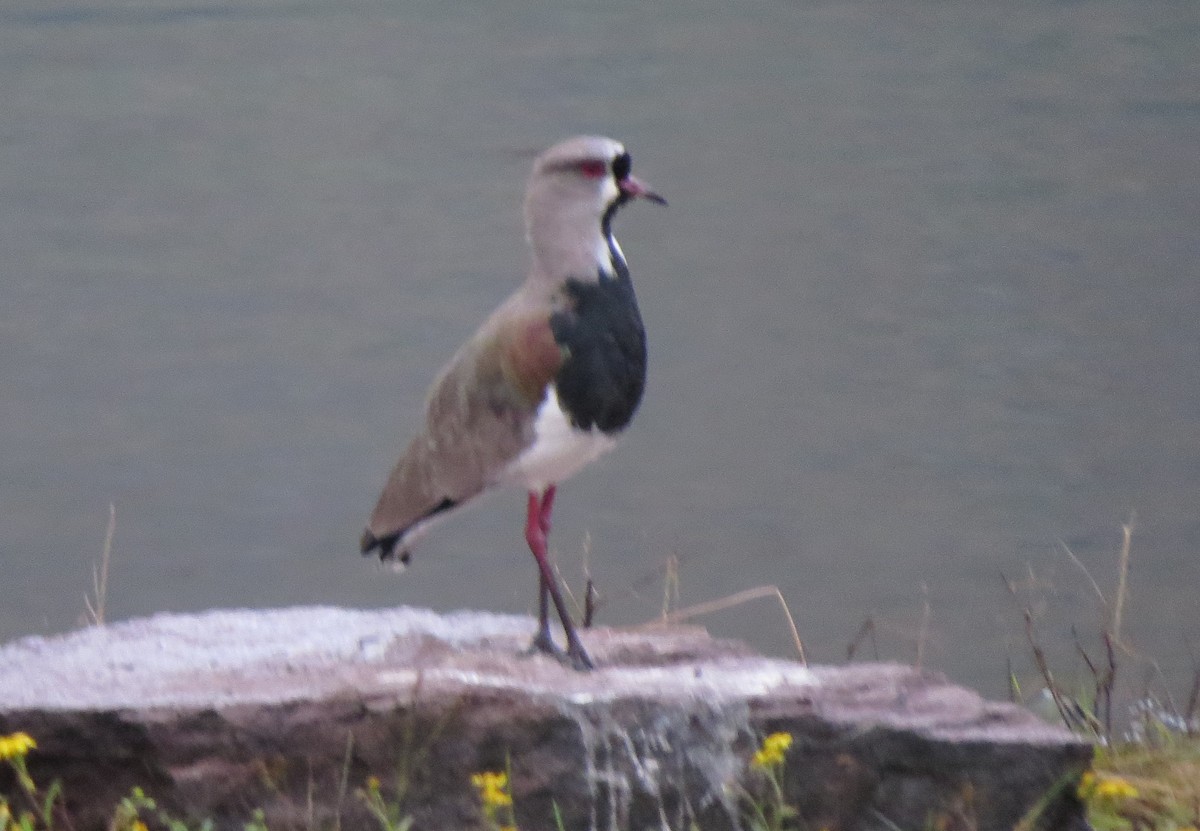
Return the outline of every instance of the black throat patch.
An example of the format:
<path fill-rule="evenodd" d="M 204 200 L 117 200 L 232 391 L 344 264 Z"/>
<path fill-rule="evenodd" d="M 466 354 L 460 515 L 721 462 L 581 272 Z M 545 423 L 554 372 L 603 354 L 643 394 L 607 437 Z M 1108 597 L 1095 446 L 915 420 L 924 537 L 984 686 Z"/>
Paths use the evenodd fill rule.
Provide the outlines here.
<path fill-rule="evenodd" d="M 615 275 L 601 271 L 598 281 L 568 280 L 565 285 L 566 307 L 552 315 L 550 325 L 557 343 L 564 348 L 567 356 L 555 379 L 559 401 L 574 427 L 584 430 L 598 429 L 608 435 L 618 432 L 628 425 L 641 400 L 644 389 L 647 357 L 645 333 L 628 268 L 609 238 Z"/>
<path fill-rule="evenodd" d="M 629 201 L 630 197 L 622 192 L 613 202 L 609 204 L 602 216 L 601 225 L 601 231 L 607 243 L 615 267 L 616 261 L 621 261 L 621 265 L 625 266 L 623 259 L 614 244 L 615 239 L 612 233 L 611 226 L 612 221 L 618 210 Z M 626 268 L 626 277 L 629 275 Z"/>

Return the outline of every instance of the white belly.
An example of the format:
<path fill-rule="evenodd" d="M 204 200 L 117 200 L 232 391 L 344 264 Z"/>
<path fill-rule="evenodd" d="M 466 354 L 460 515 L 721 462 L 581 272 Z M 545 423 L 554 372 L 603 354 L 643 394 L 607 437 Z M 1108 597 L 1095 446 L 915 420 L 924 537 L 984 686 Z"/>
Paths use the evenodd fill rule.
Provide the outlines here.
<path fill-rule="evenodd" d="M 517 483 L 530 490 L 541 491 L 568 478 L 615 446 L 616 438 L 594 429 L 585 431 L 574 428 L 562 408 L 554 385 L 549 385 L 546 397 L 538 409 L 534 426 L 534 441 L 508 467 L 503 478 L 506 482 Z"/>

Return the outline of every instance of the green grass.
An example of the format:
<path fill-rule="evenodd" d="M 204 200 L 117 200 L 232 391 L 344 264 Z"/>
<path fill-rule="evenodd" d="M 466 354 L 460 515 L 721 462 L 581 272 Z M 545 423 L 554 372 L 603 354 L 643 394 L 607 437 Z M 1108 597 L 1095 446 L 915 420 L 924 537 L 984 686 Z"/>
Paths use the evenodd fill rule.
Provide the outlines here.
<path fill-rule="evenodd" d="M 1092 780 L 1081 784 L 1081 793 L 1087 805 L 1089 820 L 1096 831 L 1140 831 L 1147 828 L 1156 831 L 1196 831 L 1200 826 L 1200 736 L 1174 735 L 1160 745 L 1126 742 L 1098 749 Z"/>
<path fill-rule="evenodd" d="M 1051 664 L 1037 632 L 1037 621 L 1048 605 L 1046 597 L 1027 598 L 1022 608 L 1028 649 L 1041 681 L 1041 690 L 1053 704 L 1053 718 L 1096 745 L 1093 767 L 1078 788 L 1095 831 L 1200 831 L 1200 670 L 1194 672 L 1190 692 L 1182 703 L 1172 696 L 1158 664 L 1135 647 L 1126 636 L 1123 625 L 1129 610 L 1128 576 L 1133 553 L 1135 522 L 1132 516 L 1122 526 L 1114 585 L 1106 590 L 1064 543 L 1059 547 L 1079 572 L 1087 590 L 1098 599 L 1102 615 L 1090 640 L 1097 645 L 1088 650 L 1079 631 L 1073 626 L 1076 656 L 1081 667 L 1067 684 Z M 1026 703 L 1021 688 L 1010 671 L 1013 700 Z M 1030 579 L 1024 585 L 1049 586 L 1030 571 Z M 1011 595 L 1018 597 L 1017 583 L 1006 580 Z M 1129 679 L 1145 679 L 1139 687 L 1129 687 Z"/>

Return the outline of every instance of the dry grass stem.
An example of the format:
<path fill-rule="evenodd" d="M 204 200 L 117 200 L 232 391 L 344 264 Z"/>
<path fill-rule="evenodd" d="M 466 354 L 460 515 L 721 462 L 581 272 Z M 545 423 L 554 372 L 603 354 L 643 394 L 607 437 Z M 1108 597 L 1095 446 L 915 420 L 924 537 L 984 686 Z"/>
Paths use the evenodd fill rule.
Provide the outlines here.
<path fill-rule="evenodd" d="M 1066 544 L 1062 539 L 1057 540 L 1059 545 L 1068 557 L 1079 569 L 1090 583 L 1094 592 L 1102 603 L 1107 607 L 1108 602 L 1097 582 L 1086 567 Z"/>
<path fill-rule="evenodd" d="M 341 831 L 342 825 L 342 816 L 346 793 L 348 792 L 351 765 L 353 760 L 354 735 L 352 730 L 348 730 L 346 747 L 336 795 L 334 825 L 334 831 Z"/>
<path fill-rule="evenodd" d="M 923 606 L 916 648 L 916 654 L 915 667 L 919 672 L 923 665 L 923 658 L 929 630 L 929 624 L 931 616 L 931 606 L 928 596 L 929 589 L 927 583 L 922 583 Z"/>
<path fill-rule="evenodd" d="M 1127 597 L 1127 582 L 1129 567 L 1132 535 L 1135 524 L 1135 516 L 1131 513 L 1129 520 L 1122 525 L 1122 544 L 1119 556 L 1119 567 L 1116 594 L 1113 606 L 1110 632 L 1115 643 L 1122 646 L 1121 629 L 1124 608 Z"/>
<path fill-rule="evenodd" d="M 773 597 L 777 599 L 786 619 L 795 648 L 802 664 L 807 665 L 805 653 L 794 619 L 780 589 L 772 584 L 747 589 L 728 596 L 678 609 L 662 616 L 661 620 L 644 624 L 648 627 L 677 623 L 696 617 L 728 609 L 756 599 Z"/>
<path fill-rule="evenodd" d="M 1197 721 L 1198 712 L 1197 708 L 1200 703 L 1200 668 L 1194 671 L 1192 684 L 1184 713 L 1187 725 L 1186 730 L 1188 736 L 1193 736 L 1197 733 L 1195 725 Z"/>
<path fill-rule="evenodd" d="M 1064 725 L 1069 727 L 1076 722 L 1069 714 L 1067 706 L 1059 689 L 1044 653 L 1039 644 L 1034 631 L 1034 624 L 1032 614 L 1026 609 L 1025 616 L 1026 637 L 1033 655 L 1036 667 L 1042 676 L 1050 695 Z"/>
<path fill-rule="evenodd" d="M 115 504 L 110 502 L 109 509 L 109 515 L 104 544 L 99 564 L 93 564 L 93 593 L 91 597 L 85 594 L 85 604 L 90 621 L 94 625 L 100 626 L 104 625 L 108 578 L 110 566 L 113 540 L 115 533 Z"/>
<path fill-rule="evenodd" d="M 1083 647 L 1077 630 L 1072 626 L 1072 632 L 1077 652 L 1085 663 L 1092 677 L 1094 684 L 1092 704 L 1092 720 L 1097 726 L 1097 733 L 1101 725 L 1104 729 L 1100 734 L 1107 737 L 1112 735 L 1112 708 L 1117 666 L 1112 639 L 1107 631 L 1103 633 L 1103 639 L 1106 650 L 1107 666 L 1103 673 L 1096 665 Z"/>
<path fill-rule="evenodd" d="M 680 601 L 679 559 L 677 555 L 671 554 L 668 558 L 665 571 L 662 602 L 660 614 L 663 620 L 667 619 L 673 607 L 677 607 Z"/>
<path fill-rule="evenodd" d="M 564 578 L 557 561 L 556 551 L 551 551 L 552 568 L 558 582 L 581 622 L 581 628 L 587 629 L 593 626 L 596 612 L 599 606 L 599 595 L 590 571 L 590 560 L 592 545 L 590 532 L 585 532 L 582 544 L 582 571 L 585 581 L 582 605 L 571 588 L 570 582 Z"/>

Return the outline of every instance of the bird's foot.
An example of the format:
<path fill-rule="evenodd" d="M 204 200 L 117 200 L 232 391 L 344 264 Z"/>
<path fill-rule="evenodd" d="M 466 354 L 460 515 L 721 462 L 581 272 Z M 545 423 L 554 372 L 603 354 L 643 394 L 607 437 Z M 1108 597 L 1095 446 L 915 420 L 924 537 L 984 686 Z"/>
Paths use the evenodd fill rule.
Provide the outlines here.
<path fill-rule="evenodd" d="M 563 663 L 567 663 L 569 659 L 567 653 L 555 644 L 548 630 L 544 629 L 537 633 L 525 652 L 526 655 L 545 654 Z"/>
<path fill-rule="evenodd" d="M 563 664 L 579 671 L 585 671 L 595 669 L 595 665 L 581 643 L 577 638 L 569 638 L 568 650 L 564 650 L 555 644 L 548 630 L 541 630 L 534 638 L 525 654 L 531 655 L 539 653 L 548 655 Z"/>
<path fill-rule="evenodd" d="M 595 670 L 595 665 L 579 640 L 572 638 L 567 650 L 566 656 L 574 670 L 582 671 Z"/>

